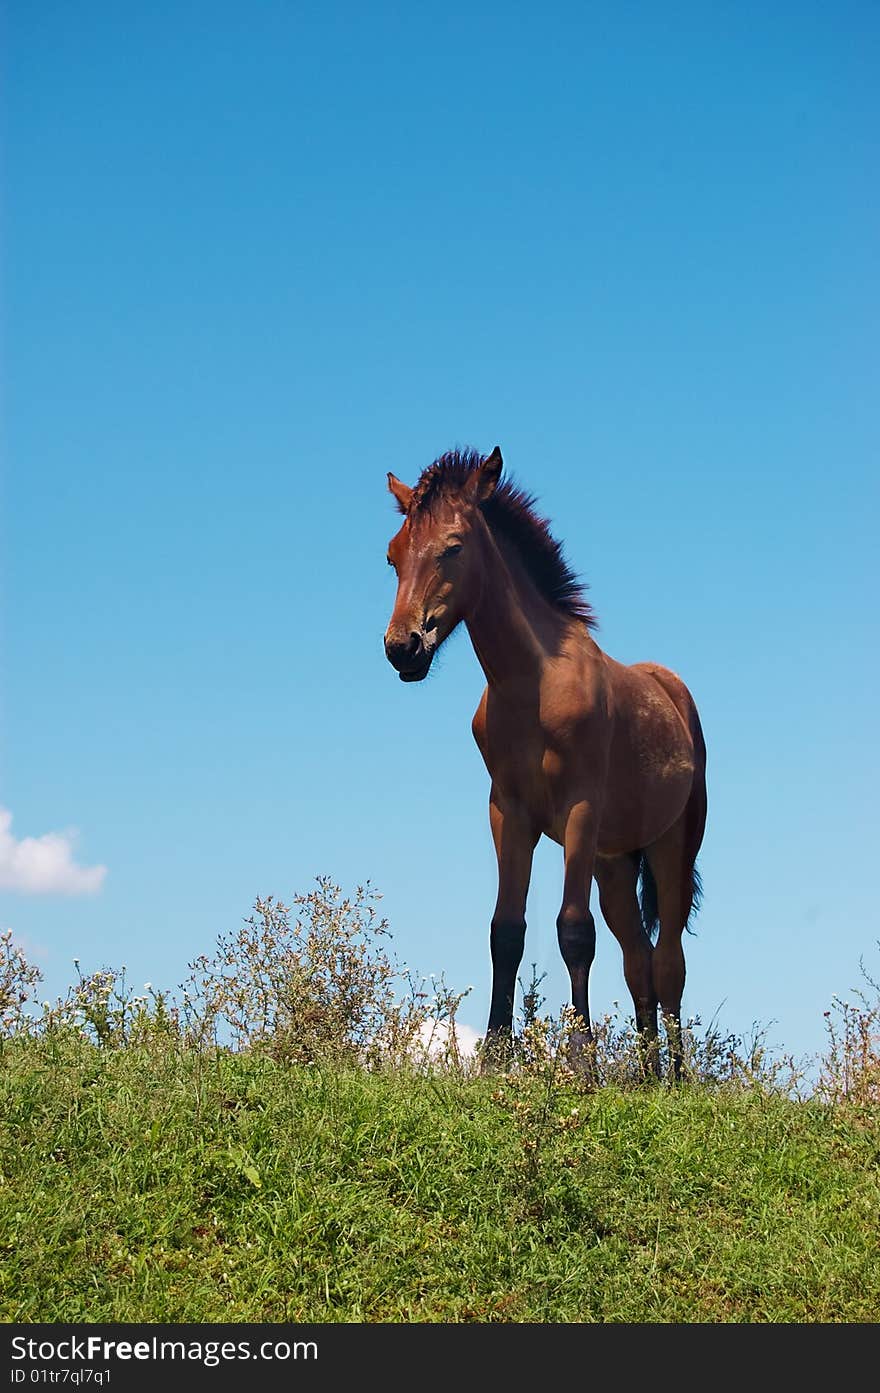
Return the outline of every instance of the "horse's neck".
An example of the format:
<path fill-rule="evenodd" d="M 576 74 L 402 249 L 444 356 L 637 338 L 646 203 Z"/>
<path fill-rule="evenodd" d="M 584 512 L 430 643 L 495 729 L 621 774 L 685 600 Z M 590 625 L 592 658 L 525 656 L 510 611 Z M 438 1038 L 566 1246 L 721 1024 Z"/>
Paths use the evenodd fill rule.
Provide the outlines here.
<path fill-rule="evenodd" d="M 539 680 L 550 654 L 558 650 L 566 627 L 565 617 L 557 613 L 539 593 L 522 564 L 510 549 L 503 552 L 486 528 L 483 540 L 483 568 L 480 592 L 465 620 L 475 652 L 490 686 L 499 688 L 509 681 Z"/>

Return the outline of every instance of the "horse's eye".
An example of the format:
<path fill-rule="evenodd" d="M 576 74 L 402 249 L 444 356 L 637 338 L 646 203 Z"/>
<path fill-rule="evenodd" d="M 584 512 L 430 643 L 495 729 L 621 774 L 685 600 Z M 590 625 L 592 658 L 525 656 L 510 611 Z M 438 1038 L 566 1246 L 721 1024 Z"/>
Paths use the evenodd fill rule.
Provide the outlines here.
<path fill-rule="evenodd" d="M 444 549 L 442 553 L 443 558 L 454 556 L 461 552 L 462 548 L 462 544 L 452 544 Z"/>

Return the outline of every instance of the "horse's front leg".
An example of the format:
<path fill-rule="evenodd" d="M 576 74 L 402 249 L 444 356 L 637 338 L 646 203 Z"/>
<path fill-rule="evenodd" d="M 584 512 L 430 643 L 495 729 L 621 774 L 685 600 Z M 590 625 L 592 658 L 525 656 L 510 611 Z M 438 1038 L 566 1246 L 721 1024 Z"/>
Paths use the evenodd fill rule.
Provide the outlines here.
<path fill-rule="evenodd" d="M 527 815 L 521 810 L 504 804 L 494 788 L 490 797 L 490 824 L 498 862 L 498 895 L 491 925 L 490 939 L 493 974 L 491 1002 L 484 1052 L 484 1058 L 488 1067 L 505 1060 L 510 1048 L 517 971 L 523 956 L 526 924 L 525 911 L 533 854 L 537 839 Z"/>
<path fill-rule="evenodd" d="M 589 1006 L 589 975 L 595 953 L 595 924 L 589 905 L 597 838 L 597 827 L 592 805 L 585 800 L 571 807 L 565 826 L 564 837 L 565 868 L 562 905 L 557 920 L 558 945 L 570 976 L 573 1009 L 577 1018 L 570 1042 L 570 1056 L 572 1064 L 588 1073 L 592 1072 L 590 1045 L 592 1041 Z"/>

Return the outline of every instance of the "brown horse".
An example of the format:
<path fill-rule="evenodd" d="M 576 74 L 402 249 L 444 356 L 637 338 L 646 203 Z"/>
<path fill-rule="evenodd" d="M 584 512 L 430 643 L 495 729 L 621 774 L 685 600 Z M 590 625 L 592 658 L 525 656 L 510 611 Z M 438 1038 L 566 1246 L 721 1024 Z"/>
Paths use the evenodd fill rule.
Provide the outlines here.
<path fill-rule="evenodd" d="M 650 1067 L 659 1072 L 657 1008 L 663 1009 L 675 1077 L 681 1070 L 680 1008 L 685 976 L 682 935 L 701 890 L 695 862 L 706 819 L 705 746 L 694 700 L 676 674 L 651 662 L 624 667 L 602 651 L 591 635 L 594 619 L 581 587 L 529 496 L 501 476 L 502 458 L 497 446 L 489 456 L 457 451 L 443 455 L 424 471 L 413 489 L 389 473 L 388 485 L 405 520 L 388 547 L 388 560 L 398 574 L 397 596 L 385 638 L 385 653 L 403 681 L 422 681 L 443 641 L 463 620 L 488 683 L 471 726 L 491 778 L 490 823 L 497 855 L 499 888 L 490 934 L 493 982 L 486 1046 L 502 1049 L 511 1032 L 516 975 L 524 949 L 526 901 L 534 849 L 542 833 L 564 848 L 564 885 L 557 927 L 560 950 L 570 975 L 573 1007 L 579 1019 L 573 1050 L 587 1061 L 590 1036 L 588 981 L 595 950 L 595 926 L 590 910 L 591 882 L 597 880 L 602 915 L 622 947 L 624 971 Z"/>

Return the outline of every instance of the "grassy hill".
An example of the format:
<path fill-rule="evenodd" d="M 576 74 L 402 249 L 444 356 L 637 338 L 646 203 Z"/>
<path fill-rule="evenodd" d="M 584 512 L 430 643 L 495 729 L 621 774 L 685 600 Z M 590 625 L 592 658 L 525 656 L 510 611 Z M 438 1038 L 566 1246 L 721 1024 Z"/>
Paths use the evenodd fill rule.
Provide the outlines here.
<path fill-rule="evenodd" d="M 20 1040 L 4 1046 L 0 1138 L 0 1317 L 5 1321 L 678 1321 L 874 1321 L 880 1311 L 880 1125 L 875 1111 L 794 1101 L 759 1088 L 600 1089 L 591 1093 L 536 1078 L 489 1079 L 292 1065 L 256 1055 L 219 1055 L 211 1062 L 193 1050 L 107 1049 L 71 1038 Z"/>
<path fill-rule="evenodd" d="M 38 1002 L 38 975 L 7 933 L 0 935 L 0 1320 L 7 1322 L 809 1322 L 876 1321 L 880 1312 L 880 1000 L 835 1005 L 820 1081 L 798 1096 L 795 1077 L 735 1039 L 687 1031 L 688 1083 L 643 1083 L 643 1058 L 629 1026 L 606 1020 L 597 1026 L 594 1064 L 601 1086 L 588 1086 L 565 1066 L 565 1022 L 542 1018 L 537 983 L 526 989 L 517 1047 L 506 1071 L 482 1077 L 452 1049 L 434 1063 L 417 1053 L 427 1029 L 447 1028 L 461 998 L 436 982 L 429 993 L 388 958 L 370 890 L 346 898 L 327 880 L 288 908 L 276 900 L 257 901 L 254 915 L 195 962 L 178 994 L 134 995 L 118 972 L 83 975 L 53 1007 Z"/>

